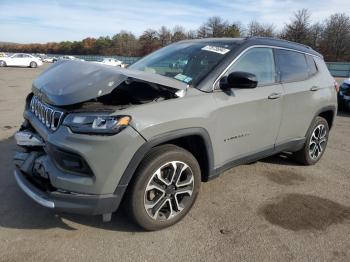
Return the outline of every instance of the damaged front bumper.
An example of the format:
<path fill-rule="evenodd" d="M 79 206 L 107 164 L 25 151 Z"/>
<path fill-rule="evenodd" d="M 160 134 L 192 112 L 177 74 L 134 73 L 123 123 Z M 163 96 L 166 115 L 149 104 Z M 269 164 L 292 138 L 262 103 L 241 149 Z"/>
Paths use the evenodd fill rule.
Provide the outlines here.
<path fill-rule="evenodd" d="M 115 211 L 119 206 L 127 185 L 121 184 L 120 180 L 128 163 L 138 148 L 144 141 L 134 129 L 127 128 L 117 135 L 105 137 L 74 134 L 67 127 L 62 126 L 54 132 L 50 132 L 31 112 L 26 111 L 24 115 L 25 121 L 20 130 L 15 136 L 19 148 L 14 157 L 15 170 L 14 175 L 18 185 L 28 196 L 41 205 L 61 212 L 76 213 L 88 215 L 109 214 Z M 78 170 L 75 166 L 79 161 Z"/>
<path fill-rule="evenodd" d="M 43 149 L 44 143 L 39 136 L 27 130 L 17 132 L 15 136 L 18 145 L 25 149 L 16 153 L 13 160 L 16 167 L 14 173 L 15 178 L 18 185 L 29 197 L 42 206 L 64 212 L 75 213 L 90 215 L 104 214 L 114 212 L 119 205 L 122 196 L 115 194 L 98 195 L 76 193 L 56 188 L 50 183 L 50 170 L 55 169 L 49 157 Z"/>
<path fill-rule="evenodd" d="M 16 168 L 14 174 L 16 181 L 19 186 L 23 191 L 27 195 L 36 202 L 41 205 L 48 208 L 54 209 L 57 211 L 90 215 L 106 214 L 114 212 L 116 208 L 119 204 L 120 200 L 117 195 L 113 194 L 107 195 L 95 195 L 77 194 L 67 193 L 56 191 L 43 191 L 32 182 L 25 173 L 23 173 L 20 169 Z"/>

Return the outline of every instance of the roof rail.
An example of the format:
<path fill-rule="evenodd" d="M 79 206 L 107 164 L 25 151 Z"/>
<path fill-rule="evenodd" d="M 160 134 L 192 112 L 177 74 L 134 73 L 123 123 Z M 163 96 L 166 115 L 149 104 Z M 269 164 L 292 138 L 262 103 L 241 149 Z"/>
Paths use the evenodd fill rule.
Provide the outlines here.
<path fill-rule="evenodd" d="M 271 40 L 282 41 L 288 43 L 299 45 L 309 49 L 313 49 L 310 46 L 303 44 L 287 40 L 273 37 L 267 37 L 257 36 L 253 36 L 251 37 L 246 37 L 245 40 L 252 39 L 264 39 Z"/>

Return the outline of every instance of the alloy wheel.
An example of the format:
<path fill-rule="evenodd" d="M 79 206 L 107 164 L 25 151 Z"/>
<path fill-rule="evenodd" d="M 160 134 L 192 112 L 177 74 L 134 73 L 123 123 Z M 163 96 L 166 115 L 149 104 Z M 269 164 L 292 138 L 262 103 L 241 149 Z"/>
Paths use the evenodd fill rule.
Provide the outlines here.
<path fill-rule="evenodd" d="M 144 206 L 147 213 L 153 220 L 168 220 L 173 218 L 182 212 L 190 203 L 194 188 L 194 177 L 191 168 L 185 163 L 181 161 L 171 161 L 158 168 L 149 181 L 146 187 L 144 195 Z"/>
<path fill-rule="evenodd" d="M 327 130 L 324 124 L 318 124 L 313 131 L 312 135 L 310 139 L 309 148 L 309 154 L 311 159 L 315 160 L 319 158 L 324 150 L 327 140 Z"/>

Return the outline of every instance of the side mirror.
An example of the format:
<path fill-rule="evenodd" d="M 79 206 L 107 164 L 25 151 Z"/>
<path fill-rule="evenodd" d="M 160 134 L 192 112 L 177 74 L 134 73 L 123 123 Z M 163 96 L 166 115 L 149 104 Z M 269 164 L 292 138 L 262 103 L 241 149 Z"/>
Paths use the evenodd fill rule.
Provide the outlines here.
<path fill-rule="evenodd" d="M 225 80 L 227 81 L 220 81 L 220 88 L 222 89 L 235 88 L 256 88 L 258 83 L 256 76 L 252 73 L 244 72 L 236 71 L 238 72 L 233 72 L 228 75 Z"/>

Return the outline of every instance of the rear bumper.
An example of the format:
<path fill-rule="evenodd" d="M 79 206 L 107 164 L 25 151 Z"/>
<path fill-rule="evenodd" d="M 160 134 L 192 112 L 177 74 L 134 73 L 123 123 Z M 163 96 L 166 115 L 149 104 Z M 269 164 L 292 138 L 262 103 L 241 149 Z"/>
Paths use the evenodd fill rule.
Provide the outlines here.
<path fill-rule="evenodd" d="M 100 195 L 80 194 L 65 192 L 54 191 L 50 192 L 41 190 L 33 184 L 23 172 L 16 167 L 14 174 L 17 184 L 23 191 L 26 194 L 33 200 L 42 206 L 62 212 L 75 213 L 87 215 L 94 215 L 112 213 L 118 208 L 122 198 L 122 192 L 124 192 L 124 188 L 118 187 L 114 194 Z"/>

